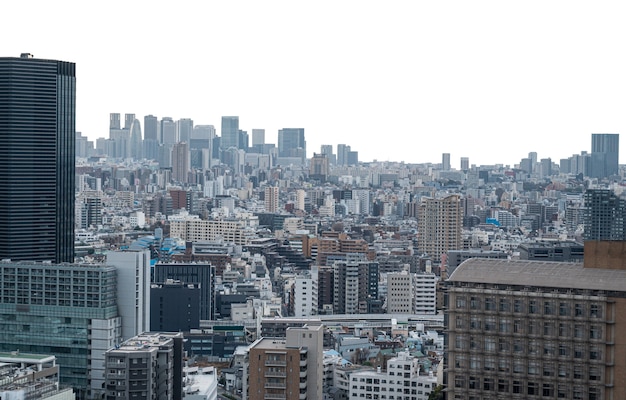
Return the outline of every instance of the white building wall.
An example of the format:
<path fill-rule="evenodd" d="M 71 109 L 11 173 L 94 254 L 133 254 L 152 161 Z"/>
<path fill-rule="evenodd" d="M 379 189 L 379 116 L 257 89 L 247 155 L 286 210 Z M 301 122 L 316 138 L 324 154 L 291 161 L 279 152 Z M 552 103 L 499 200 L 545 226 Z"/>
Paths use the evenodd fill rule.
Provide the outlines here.
<path fill-rule="evenodd" d="M 122 339 L 126 340 L 145 332 L 150 331 L 150 253 L 148 249 L 141 251 L 127 251 L 111 252 L 107 253 L 107 265 L 115 266 L 117 269 L 117 295 L 119 314 L 121 316 L 122 328 Z"/>

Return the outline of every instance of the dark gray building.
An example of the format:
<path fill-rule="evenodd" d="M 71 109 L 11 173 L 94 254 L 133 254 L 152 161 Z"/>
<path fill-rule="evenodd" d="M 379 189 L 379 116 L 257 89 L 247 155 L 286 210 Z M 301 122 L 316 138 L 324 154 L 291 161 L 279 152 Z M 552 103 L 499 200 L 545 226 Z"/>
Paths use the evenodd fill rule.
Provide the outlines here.
<path fill-rule="evenodd" d="M 72 262 L 74 257 L 75 126 L 75 63 L 34 58 L 28 53 L 18 58 L 0 58 L 0 259 L 64 262 Z"/>
<path fill-rule="evenodd" d="M 215 312 L 215 267 L 209 263 L 175 263 L 163 264 L 159 263 L 154 266 L 153 278 L 152 282 L 165 282 L 169 280 L 178 281 L 199 286 L 200 290 L 200 320 L 213 320 Z"/>
<path fill-rule="evenodd" d="M 150 291 L 150 331 L 169 331 L 174 332 L 181 331 L 188 332 L 193 329 L 200 329 L 200 288 L 192 284 L 186 284 L 182 282 L 168 281 L 164 283 L 152 283 Z"/>
<path fill-rule="evenodd" d="M 527 243 L 521 244 L 517 249 L 520 254 L 520 260 L 552 261 L 565 262 L 582 262 L 584 257 L 584 245 L 573 241 L 560 241 L 556 242 L 546 241 L 541 242 Z"/>
<path fill-rule="evenodd" d="M 613 191 L 606 189 L 590 189 L 585 192 L 583 197 L 584 201 L 584 240 L 626 240 L 626 204 L 625 200 L 615 195 Z"/>

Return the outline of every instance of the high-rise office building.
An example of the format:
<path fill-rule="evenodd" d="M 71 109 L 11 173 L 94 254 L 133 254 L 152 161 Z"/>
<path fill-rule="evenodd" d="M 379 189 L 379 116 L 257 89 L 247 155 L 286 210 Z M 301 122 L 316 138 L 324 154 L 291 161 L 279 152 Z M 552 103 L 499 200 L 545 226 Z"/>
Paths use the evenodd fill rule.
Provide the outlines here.
<path fill-rule="evenodd" d="M 461 248 L 462 242 L 462 237 L 461 235 L 463 218 L 461 204 L 459 195 L 451 195 L 443 198 L 423 198 L 419 207 L 418 230 L 419 234 L 418 241 L 418 250 L 420 254 L 427 254 L 434 258 L 435 261 L 439 261 L 439 257 L 444 254 L 449 250 L 457 250 Z"/>
<path fill-rule="evenodd" d="M 161 144 L 168 145 L 172 145 L 178 142 L 178 140 L 176 124 L 171 117 L 163 117 L 160 122 L 160 126 Z"/>
<path fill-rule="evenodd" d="M 75 63 L 32 58 L 28 53 L 18 58 L 0 58 L 0 259 L 25 260 L 48 260 L 56 262 L 72 262 L 74 258 L 74 234 L 75 142 Z"/>
<path fill-rule="evenodd" d="M 226 150 L 231 147 L 239 148 L 239 116 L 223 116 L 221 122 L 221 134 L 220 149 Z"/>
<path fill-rule="evenodd" d="M 152 115 L 144 116 L 144 122 L 143 126 L 144 130 L 143 150 L 142 155 L 145 158 L 149 160 L 155 160 L 158 158 L 159 148 L 159 129 L 158 118 Z"/>
<path fill-rule="evenodd" d="M 337 147 L 337 165 L 342 166 L 347 166 L 348 162 L 349 154 L 351 150 L 351 146 L 344 144 L 338 144 Z"/>
<path fill-rule="evenodd" d="M 325 154 L 329 161 L 330 166 L 331 165 L 335 165 L 336 163 L 336 156 L 333 152 L 333 146 L 331 145 L 321 145 L 320 152 L 321 154 Z"/>
<path fill-rule="evenodd" d="M 584 240 L 626 240 L 626 201 L 615 195 L 613 191 L 606 189 L 589 189 L 584 194 L 584 210 L 583 214 L 584 222 Z"/>
<path fill-rule="evenodd" d="M 450 153 L 443 153 L 442 156 L 442 170 L 447 171 L 449 171 L 451 168 L 450 157 Z"/>
<path fill-rule="evenodd" d="M 171 158 L 172 162 L 172 179 L 177 182 L 183 183 L 187 183 L 188 179 L 188 174 L 190 170 L 189 147 L 188 142 L 180 142 L 173 145 Z"/>
<path fill-rule="evenodd" d="M 306 143 L 305 139 L 304 128 L 285 128 L 278 131 L 278 153 L 279 157 L 297 157 L 303 160 L 306 158 Z"/>
<path fill-rule="evenodd" d="M 252 129 L 252 146 L 263 146 L 265 143 L 265 130 L 263 129 Z"/>
<path fill-rule="evenodd" d="M 591 164 L 589 170 L 589 176 L 593 178 L 603 178 L 618 174 L 619 150 L 619 134 L 592 134 Z"/>
<path fill-rule="evenodd" d="M 142 138 L 141 125 L 139 120 L 135 119 L 131 123 L 129 130 L 130 132 L 130 155 L 132 159 L 138 160 L 142 159 L 143 155 L 143 142 Z"/>
<path fill-rule="evenodd" d="M 461 157 L 460 162 L 460 164 L 461 170 L 466 171 L 470 170 L 469 169 L 469 158 L 467 157 Z"/>
<path fill-rule="evenodd" d="M 182 118 L 176 122 L 177 136 L 179 142 L 185 142 L 189 143 L 193 129 L 193 120 L 188 118 Z"/>

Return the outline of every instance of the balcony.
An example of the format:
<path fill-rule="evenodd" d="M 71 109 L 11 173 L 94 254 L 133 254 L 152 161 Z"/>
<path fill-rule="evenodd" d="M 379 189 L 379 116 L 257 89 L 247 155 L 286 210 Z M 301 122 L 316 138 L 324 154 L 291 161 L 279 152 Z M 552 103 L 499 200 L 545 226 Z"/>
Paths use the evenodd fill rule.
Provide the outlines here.
<path fill-rule="evenodd" d="M 266 360 L 265 362 L 265 366 L 286 366 L 286 361 L 284 360 Z"/>
<path fill-rule="evenodd" d="M 264 396 L 264 399 L 267 400 L 285 400 L 287 399 L 286 394 L 268 393 L 267 392 Z"/>
<path fill-rule="evenodd" d="M 282 382 L 283 383 L 273 382 L 266 382 L 264 386 L 267 389 L 286 389 L 286 383 Z"/>
<path fill-rule="evenodd" d="M 286 372 L 280 371 L 266 371 L 265 374 L 266 377 L 286 377 Z"/>

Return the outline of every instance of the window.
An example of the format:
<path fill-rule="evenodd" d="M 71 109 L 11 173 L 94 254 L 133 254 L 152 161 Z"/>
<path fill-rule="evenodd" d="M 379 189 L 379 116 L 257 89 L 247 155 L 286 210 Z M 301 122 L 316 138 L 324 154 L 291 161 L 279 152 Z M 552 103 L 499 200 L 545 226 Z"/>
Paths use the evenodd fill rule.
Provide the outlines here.
<path fill-rule="evenodd" d="M 531 300 L 529 301 L 528 312 L 530 314 L 536 314 L 537 312 L 537 301 L 535 300 Z"/>
<path fill-rule="evenodd" d="M 486 317 L 485 320 L 485 331 L 495 331 L 496 329 L 496 322 L 494 317 Z"/>
<path fill-rule="evenodd" d="M 528 375 L 538 375 L 539 373 L 537 362 L 533 361 L 529 361 L 528 364 Z"/>
<path fill-rule="evenodd" d="M 545 383 L 543 385 L 543 397 L 553 397 L 554 395 L 554 386 L 553 384 Z"/>
<path fill-rule="evenodd" d="M 583 305 L 581 304 L 575 304 L 575 311 L 574 315 L 577 317 L 582 317 L 583 315 Z"/>
<path fill-rule="evenodd" d="M 485 301 L 485 310 L 488 311 L 494 311 L 496 310 L 496 306 L 495 301 L 493 298 L 486 298 Z"/>
<path fill-rule="evenodd" d="M 469 389 L 478 389 L 479 387 L 479 382 L 478 378 L 470 376 L 469 379 Z"/>
<path fill-rule="evenodd" d="M 516 333 L 523 333 L 522 323 L 521 320 L 517 319 L 515 319 L 513 325 L 513 332 Z"/>
<path fill-rule="evenodd" d="M 600 339 L 601 337 L 601 328 L 598 326 L 592 325 L 590 328 L 590 330 L 589 335 L 590 339 Z"/>
<path fill-rule="evenodd" d="M 567 303 L 560 303 L 559 306 L 559 315 L 562 316 L 569 316 L 569 308 Z"/>
<path fill-rule="evenodd" d="M 509 382 L 508 380 L 500 379 L 498 381 L 498 392 L 507 393 L 509 392 Z"/>
<path fill-rule="evenodd" d="M 520 381 L 513 381 L 513 386 L 512 384 L 513 392 L 513 393 L 518 394 L 522 393 L 522 382 Z"/>
<path fill-rule="evenodd" d="M 522 300 L 519 299 L 515 299 L 514 302 L 514 312 L 517 313 L 521 313 L 523 309 L 523 304 Z"/>
<path fill-rule="evenodd" d="M 569 324 L 564 323 L 560 323 L 559 326 L 559 336 L 564 337 L 568 337 L 569 335 Z"/>
<path fill-rule="evenodd" d="M 483 390 L 487 391 L 491 391 L 495 389 L 494 384 L 494 379 L 492 378 L 484 378 L 483 385 Z"/>
<path fill-rule="evenodd" d="M 538 384 L 533 382 L 529 382 L 527 388 L 527 394 L 530 395 L 538 395 Z"/>
<path fill-rule="evenodd" d="M 456 299 L 456 308 L 465 308 L 466 306 L 466 300 L 465 296 L 458 296 Z"/>
<path fill-rule="evenodd" d="M 511 330 L 511 321 L 507 319 L 501 319 L 499 325 L 499 332 L 504 333 L 509 333 Z"/>
<path fill-rule="evenodd" d="M 463 316 L 456 316 L 456 328 L 463 328 L 464 324 L 463 322 L 464 320 Z"/>
<path fill-rule="evenodd" d="M 505 298 L 501 298 L 500 300 L 499 307 L 499 311 L 504 312 L 509 312 L 510 310 L 510 304 L 509 300 Z"/>
<path fill-rule="evenodd" d="M 475 297 L 471 297 L 470 302 L 470 308 L 474 310 L 480 309 L 480 301 L 479 299 Z"/>
<path fill-rule="evenodd" d="M 590 317 L 593 318 L 600 318 L 602 315 L 600 308 L 597 304 L 592 304 L 590 307 Z"/>
<path fill-rule="evenodd" d="M 554 306 L 552 302 L 550 301 L 545 301 L 544 304 L 544 315 L 552 315 L 554 312 Z"/>
<path fill-rule="evenodd" d="M 543 331 L 544 336 L 550 336 L 554 335 L 554 323 L 552 322 L 544 322 L 544 333 Z"/>

